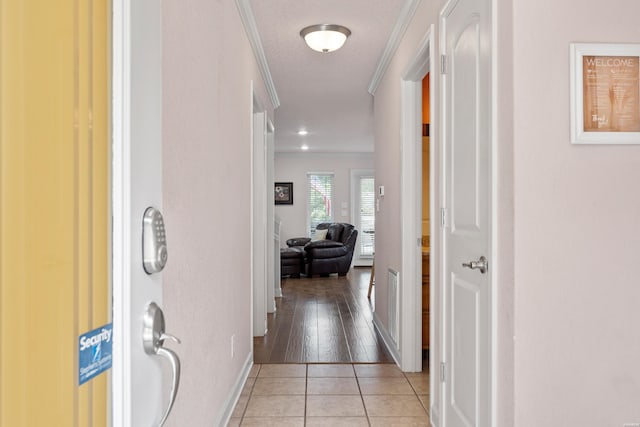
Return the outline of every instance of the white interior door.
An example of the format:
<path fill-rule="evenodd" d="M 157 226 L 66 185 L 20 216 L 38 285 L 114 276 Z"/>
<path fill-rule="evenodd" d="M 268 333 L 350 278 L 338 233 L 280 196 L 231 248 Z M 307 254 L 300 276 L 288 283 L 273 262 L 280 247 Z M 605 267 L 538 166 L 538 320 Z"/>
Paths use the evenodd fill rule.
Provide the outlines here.
<path fill-rule="evenodd" d="M 113 226 L 114 352 L 113 375 L 113 426 L 158 426 L 167 407 L 171 380 L 163 377 L 163 365 L 169 366 L 165 358 L 147 354 L 143 347 L 143 323 L 147 308 L 152 301 L 162 308 L 162 272 L 147 274 L 143 267 L 142 241 L 143 215 L 148 207 L 162 208 L 162 25 L 161 2 L 156 0 L 115 0 L 113 4 L 113 146 Z M 167 224 L 168 249 L 170 262 L 171 224 Z"/>
<path fill-rule="evenodd" d="M 444 393 L 445 427 L 489 426 L 490 420 L 490 294 L 490 269 L 482 269 L 481 257 L 489 258 L 490 214 L 490 163 L 491 87 L 490 0 L 453 0 L 447 5 L 441 15 L 441 32 L 442 51 L 445 55 L 444 89 L 443 93 L 445 165 L 446 226 L 444 231 L 445 245 L 444 291 L 445 299 L 445 378 Z"/>

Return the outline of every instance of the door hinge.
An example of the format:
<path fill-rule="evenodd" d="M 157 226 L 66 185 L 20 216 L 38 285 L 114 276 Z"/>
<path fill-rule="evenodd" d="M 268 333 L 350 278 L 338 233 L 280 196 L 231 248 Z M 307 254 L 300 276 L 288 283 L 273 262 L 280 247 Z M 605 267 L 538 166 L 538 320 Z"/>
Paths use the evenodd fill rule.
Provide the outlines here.
<path fill-rule="evenodd" d="M 448 209 L 446 208 L 441 208 L 441 226 L 442 228 L 446 228 L 448 224 L 447 218 L 448 214 Z"/>
<path fill-rule="evenodd" d="M 441 362 L 440 369 L 440 378 L 441 382 L 445 382 L 446 380 L 446 364 L 445 362 Z"/>
<path fill-rule="evenodd" d="M 422 247 L 422 239 L 423 238 L 419 237 L 417 239 L 417 245 L 418 247 Z"/>
<path fill-rule="evenodd" d="M 445 54 L 441 54 L 441 74 L 447 74 L 447 58 Z"/>

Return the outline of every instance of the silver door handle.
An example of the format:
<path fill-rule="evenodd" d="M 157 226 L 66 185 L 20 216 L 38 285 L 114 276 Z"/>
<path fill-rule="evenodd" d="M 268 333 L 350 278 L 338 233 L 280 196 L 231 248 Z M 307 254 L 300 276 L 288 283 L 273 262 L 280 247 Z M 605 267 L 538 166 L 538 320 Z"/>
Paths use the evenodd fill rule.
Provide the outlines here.
<path fill-rule="evenodd" d="M 483 256 L 481 256 L 478 261 L 471 261 L 467 263 L 462 263 L 462 266 L 465 267 L 472 269 L 479 269 L 482 274 L 486 273 L 488 269 L 488 263 L 487 259 Z"/>
<path fill-rule="evenodd" d="M 143 346 L 146 353 L 150 355 L 156 355 L 168 359 L 171 365 L 173 374 L 172 383 L 169 398 L 169 403 L 157 427 L 162 427 L 170 413 L 174 404 L 177 394 L 180 381 L 180 361 L 176 353 L 171 350 L 163 347 L 164 341 L 168 339 L 180 343 L 180 340 L 175 336 L 165 333 L 165 324 L 163 312 L 156 303 L 151 302 L 147 307 L 143 320 Z"/>

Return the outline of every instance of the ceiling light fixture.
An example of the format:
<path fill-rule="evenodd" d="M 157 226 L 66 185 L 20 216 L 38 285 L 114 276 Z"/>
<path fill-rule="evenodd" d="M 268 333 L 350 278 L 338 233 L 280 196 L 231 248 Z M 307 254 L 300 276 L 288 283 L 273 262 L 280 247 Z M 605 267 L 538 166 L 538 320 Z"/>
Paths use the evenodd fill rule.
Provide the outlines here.
<path fill-rule="evenodd" d="M 301 30 L 300 34 L 310 48 L 319 52 L 325 53 L 337 50 L 343 46 L 347 38 L 351 35 L 351 31 L 344 26 L 332 24 L 318 24 L 309 26 Z"/>
<path fill-rule="evenodd" d="M 298 135 L 303 136 L 308 134 L 308 131 L 304 130 L 299 130 L 297 133 Z"/>
<path fill-rule="evenodd" d="M 309 146 L 305 144 L 300 147 L 300 149 L 305 151 L 309 149 Z"/>

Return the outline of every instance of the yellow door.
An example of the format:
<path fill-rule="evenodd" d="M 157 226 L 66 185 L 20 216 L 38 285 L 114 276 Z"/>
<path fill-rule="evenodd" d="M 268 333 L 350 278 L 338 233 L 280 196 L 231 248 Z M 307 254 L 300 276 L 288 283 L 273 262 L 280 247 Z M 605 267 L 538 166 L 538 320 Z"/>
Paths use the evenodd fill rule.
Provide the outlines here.
<path fill-rule="evenodd" d="M 108 423 L 109 370 L 79 386 L 78 348 L 80 335 L 111 321 L 110 287 L 109 170 L 110 161 L 109 136 L 109 0 L 0 0 L 0 426 L 102 426 Z"/>

